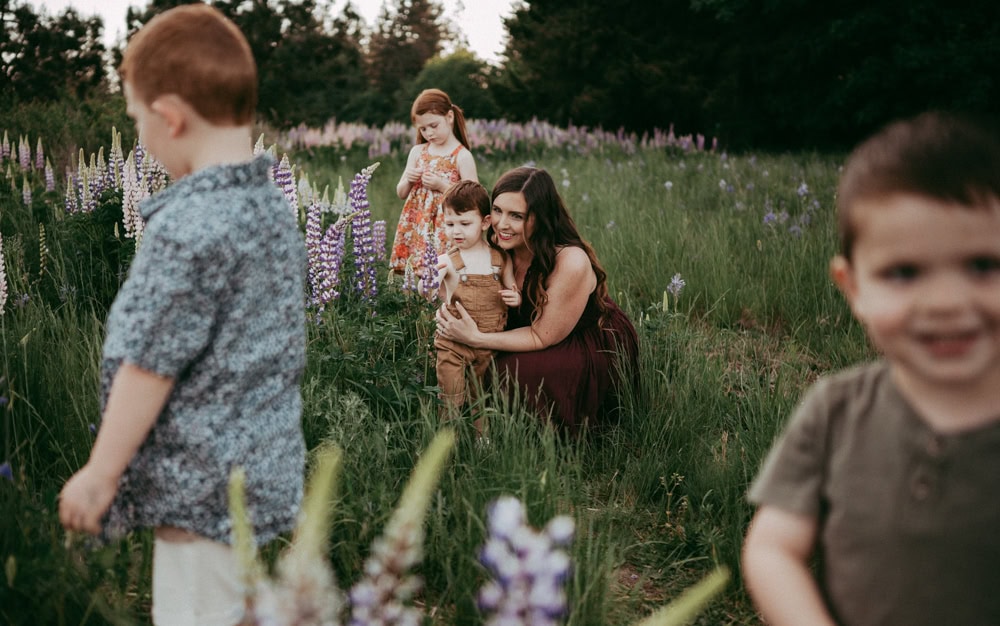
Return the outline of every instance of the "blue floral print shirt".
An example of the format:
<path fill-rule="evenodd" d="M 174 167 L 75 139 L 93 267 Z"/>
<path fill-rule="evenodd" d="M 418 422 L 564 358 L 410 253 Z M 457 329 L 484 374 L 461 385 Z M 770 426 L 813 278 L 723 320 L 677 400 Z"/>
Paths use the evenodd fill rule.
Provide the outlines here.
<path fill-rule="evenodd" d="M 227 485 L 231 469 L 241 465 L 246 471 L 247 503 L 258 541 L 265 542 L 294 526 L 301 499 L 305 451 L 302 433 L 300 380 L 305 361 L 304 242 L 287 201 L 268 175 L 273 161 L 264 154 L 247 163 L 211 167 L 186 176 L 143 203 L 141 211 L 147 223 L 136 257 L 109 313 L 101 372 L 102 412 L 114 377 L 123 361 L 175 380 L 175 385 L 157 421 L 120 480 L 118 493 L 105 520 L 104 539 L 117 538 L 138 527 L 175 526 L 221 542 L 230 543 Z"/>

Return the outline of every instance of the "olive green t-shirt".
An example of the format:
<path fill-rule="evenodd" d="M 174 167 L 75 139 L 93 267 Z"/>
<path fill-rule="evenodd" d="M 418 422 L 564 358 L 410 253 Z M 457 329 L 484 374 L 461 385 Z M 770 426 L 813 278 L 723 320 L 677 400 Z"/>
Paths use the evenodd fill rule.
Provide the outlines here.
<path fill-rule="evenodd" d="M 822 379 L 810 389 L 767 458 L 748 495 L 751 502 L 818 519 L 818 583 L 837 622 L 847 625 L 965 626 L 1000 625 L 1000 405 L 997 420 L 985 426 L 957 433 L 939 434 L 924 422 L 900 395 L 884 362 L 862 366 Z"/>

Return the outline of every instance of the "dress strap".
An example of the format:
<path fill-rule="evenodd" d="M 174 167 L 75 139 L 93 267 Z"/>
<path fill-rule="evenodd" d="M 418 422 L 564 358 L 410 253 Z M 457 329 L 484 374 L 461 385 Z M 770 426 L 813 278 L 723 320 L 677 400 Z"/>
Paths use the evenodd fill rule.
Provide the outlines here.
<path fill-rule="evenodd" d="M 459 144 L 452 152 L 449 156 L 450 159 L 455 159 L 464 147 L 460 142 Z"/>

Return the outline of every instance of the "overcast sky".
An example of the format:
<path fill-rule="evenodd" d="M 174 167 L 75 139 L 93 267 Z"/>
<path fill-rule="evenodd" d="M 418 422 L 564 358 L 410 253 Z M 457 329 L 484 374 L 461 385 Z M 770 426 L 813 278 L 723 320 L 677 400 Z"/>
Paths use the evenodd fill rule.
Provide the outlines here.
<path fill-rule="evenodd" d="M 505 33 L 501 19 L 512 14 L 512 5 L 518 0 L 464 0 L 440 0 L 447 16 L 453 20 L 466 37 L 470 48 L 476 55 L 487 61 L 496 62 L 503 49 Z M 82 16 L 87 17 L 97 14 L 102 18 L 105 29 L 105 43 L 110 48 L 125 34 L 125 14 L 128 6 L 144 7 L 149 3 L 144 0 L 28 0 L 28 4 L 38 7 L 45 7 L 49 14 L 56 14 L 72 5 Z M 373 25 L 385 0 L 352 0 L 352 4 L 369 26 Z M 338 15 L 348 0 L 334 0 L 334 13 Z"/>

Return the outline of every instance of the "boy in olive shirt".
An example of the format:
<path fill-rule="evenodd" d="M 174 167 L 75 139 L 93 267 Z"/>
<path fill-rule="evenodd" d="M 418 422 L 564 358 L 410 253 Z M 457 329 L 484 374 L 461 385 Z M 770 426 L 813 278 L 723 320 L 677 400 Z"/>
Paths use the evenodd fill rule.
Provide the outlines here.
<path fill-rule="evenodd" d="M 858 147 L 847 162 L 837 191 L 841 253 L 831 262 L 831 274 L 884 360 L 822 379 L 809 391 L 765 463 L 749 494 L 758 507 L 745 540 L 743 560 L 744 576 L 751 595 L 768 624 L 820 625 L 831 624 L 979 625 L 1000 624 L 1000 139 L 994 131 L 966 120 L 942 114 L 927 114 L 891 125 Z M 809 559 L 818 554 L 815 576 Z"/>

